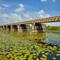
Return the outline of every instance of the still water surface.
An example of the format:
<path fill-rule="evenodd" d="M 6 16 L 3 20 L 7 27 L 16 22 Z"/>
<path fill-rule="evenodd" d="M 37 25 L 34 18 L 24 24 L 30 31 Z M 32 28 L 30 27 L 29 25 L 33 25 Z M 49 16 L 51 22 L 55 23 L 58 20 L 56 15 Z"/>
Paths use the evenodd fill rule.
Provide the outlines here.
<path fill-rule="evenodd" d="M 45 34 L 49 37 L 43 42 L 48 43 L 49 43 L 60 46 L 60 34 L 54 33 L 47 33 Z"/>

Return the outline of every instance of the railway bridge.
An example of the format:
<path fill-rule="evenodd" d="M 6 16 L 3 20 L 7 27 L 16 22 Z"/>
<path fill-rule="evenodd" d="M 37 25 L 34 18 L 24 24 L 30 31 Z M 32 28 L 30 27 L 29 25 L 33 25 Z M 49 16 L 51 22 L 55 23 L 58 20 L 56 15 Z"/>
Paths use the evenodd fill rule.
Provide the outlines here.
<path fill-rule="evenodd" d="M 44 18 L 32 20 L 28 21 L 20 22 L 13 23 L 0 25 L 0 30 L 7 30 L 12 31 L 10 30 L 15 31 L 23 32 L 27 31 L 38 32 L 38 33 L 41 32 L 45 32 L 46 30 L 46 25 L 42 23 L 45 23 L 56 22 L 60 22 L 60 16 L 53 16 L 55 17 Z"/>

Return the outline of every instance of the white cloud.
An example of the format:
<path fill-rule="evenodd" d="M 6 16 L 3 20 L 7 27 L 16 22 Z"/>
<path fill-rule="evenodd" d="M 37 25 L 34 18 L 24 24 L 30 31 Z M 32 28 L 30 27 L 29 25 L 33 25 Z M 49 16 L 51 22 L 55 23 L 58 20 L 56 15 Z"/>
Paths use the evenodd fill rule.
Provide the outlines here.
<path fill-rule="evenodd" d="M 43 10 L 39 10 L 41 11 L 37 12 L 37 15 L 40 17 L 38 18 L 43 18 L 50 17 L 50 14 L 48 14 Z"/>
<path fill-rule="evenodd" d="M 29 14 L 25 13 L 21 14 L 13 13 L 11 14 L 10 14 L 8 18 L 17 20 L 21 21 L 24 20 L 22 21 L 29 19 L 31 19 L 31 16 Z"/>
<path fill-rule="evenodd" d="M 0 21 L 1 23 L 5 23 L 6 22 L 7 24 L 8 20 L 8 14 L 4 13 L 5 14 L 0 13 Z"/>
<path fill-rule="evenodd" d="M 23 4 L 19 4 L 19 7 L 24 8 L 24 5 Z"/>
<path fill-rule="evenodd" d="M 41 0 L 41 2 L 47 2 L 47 0 Z"/>
<path fill-rule="evenodd" d="M 24 5 L 23 4 L 19 4 L 18 6 L 17 4 L 17 7 L 15 11 L 16 12 L 20 12 L 24 10 Z"/>
<path fill-rule="evenodd" d="M 22 20 L 22 19 L 21 15 L 15 13 L 11 13 L 8 18 L 14 20 Z"/>
<path fill-rule="evenodd" d="M 8 14 L 4 13 L 5 14 L 0 14 L 0 18 L 7 18 L 8 16 Z"/>
<path fill-rule="evenodd" d="M 48 14 L 43 10 L 38 11 L 34 12 L 30 12 L 26 11 L 24 4 L 18 4 L 18 5 L 14 11 L 14 14 L 13 12 L 9 14 L 5 13 L 1 14 L 0 12 L 0 20 L 3 20 L 5 22 L 11 22 L 24 21 L 30 20 L 34 19 L 41 18 L 49 17 L 51 15 Z"/>
<path fill-rule="evenodd" d="M 29 14 L 31 13 L 26 13 L 28 12 L 24 13 L 23 12 L 23 16 L 25 20 L 28 20 L 33 19 L 31 15 Z"/>
<path fill-rule="evenodd" d="M 20 20 L 22 18 L 20 16 L 15 13 L 8 14 L 4 13 L 5 14 L 0 14 L 0 20 L 2 20 L 4 22 L 15 22 L 16 20 Z"/>
<path fill-rule="evenodd" d="M 0 12 L 6 8 L 3 8 L 0 4 Z"/>
<path fill-rule="evenodd" d="M 33 20 L 31 19 L 43 18 L 50 17 L 50 14 L 48 14 L 43 10 L 39 10 L 41 11 L 33 12 L 32 15 L 29 11 L 29 14 L 27 11 L 20 14 L 21 13 L 17 14 L 19 13 L 12 13 L 8 14 L 4 13 L 5 14 L 0 14 L 0 19 L 5 19 L 2 21 L 7 22 L 13 22 L 22 21 Z"/>
<path fill-rule="evenodd" d="M 1 5 L 5 8 L 9 7 L 9 5 L 7 4 L 3 4 Z"/>
<path fill-rule="evenodd" d="M 51 0 L 54 2 L 56 2 L 56 0 Z"/>
<path fill-rule="evenodd" d="M 0 11 L 2 9 L 1 5 L 0 7 Z"/>
<path fill-rule="evenodd" d="M 6 11 L 4 10 L 10 6 L 6 4 L 5 4 L 0 4 L 0 13 Z"/>
<path fill-rule="evenodd" d="M 13 22 L 22 21 L 26 21 L 32 19 L 32 15 L 31 17 L 29 13 L 24 13 L 20 14 L 14 13 L 9 14 L 3 13 L 5 14 L 0 14 L 0 20 L 2 20 L 4 22 Z"/>

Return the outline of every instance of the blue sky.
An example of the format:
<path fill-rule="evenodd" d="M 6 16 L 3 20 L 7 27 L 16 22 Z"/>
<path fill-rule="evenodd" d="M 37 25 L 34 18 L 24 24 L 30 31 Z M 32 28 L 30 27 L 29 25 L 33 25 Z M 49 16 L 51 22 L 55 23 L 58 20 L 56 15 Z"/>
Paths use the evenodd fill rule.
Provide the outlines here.
<path fill-rule="evenodd" d="M 60 16 L 60 7 L 59 9 L 60 5 L 60 0 L 0 0 L 0 23 L 8 23 L 21 21 L 25 21 L 39 18 L 42 18 L 54 16 Z M 60 25 L 60 23 L 49 23 L 46 25 L 58 25 L 56 26 Z"/>

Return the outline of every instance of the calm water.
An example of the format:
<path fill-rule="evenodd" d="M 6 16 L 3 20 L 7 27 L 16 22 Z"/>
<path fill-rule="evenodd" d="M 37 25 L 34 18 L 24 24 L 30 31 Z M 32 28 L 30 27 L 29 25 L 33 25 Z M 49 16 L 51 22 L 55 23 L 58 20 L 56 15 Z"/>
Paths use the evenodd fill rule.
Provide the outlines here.
<path fill-rule="evenodd" d="M 47 33 L 45 34 L 49 37 L 45 39 L 47 40 L 43 41 L 46 43 L 49 43 L 60 46 L 60 34 L 54 33 Z"/>

